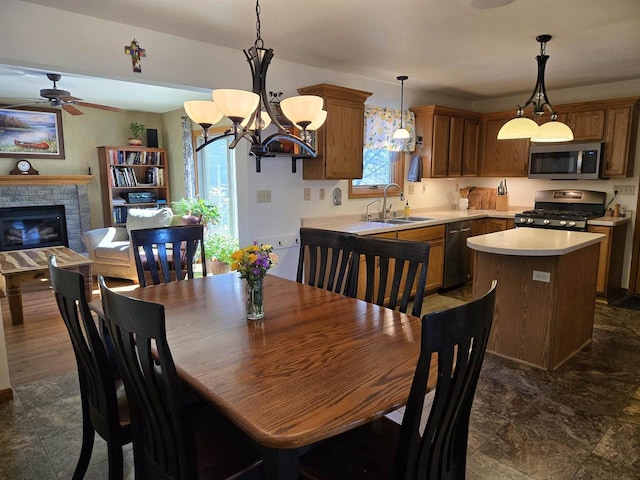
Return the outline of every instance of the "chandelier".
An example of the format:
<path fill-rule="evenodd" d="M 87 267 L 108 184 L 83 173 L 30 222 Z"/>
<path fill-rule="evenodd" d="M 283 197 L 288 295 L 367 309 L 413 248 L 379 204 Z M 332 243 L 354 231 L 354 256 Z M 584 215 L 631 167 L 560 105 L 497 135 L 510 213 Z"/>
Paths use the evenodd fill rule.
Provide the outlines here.
<path fill-rule="evenodd" d="M 497 136 L 498 140 L 529 138 L 534 142 L 561 142 L 573 140 L 574 136 L 569 126 L 557 120 L 557 115 L 548 99 L 544 79 L 545 66 L 549 57 L 546 53 L 546 43 L 553 37 L 550 35 L 540 35 L 535 38 L 540 44 L 540 54 L 536 58 L 538 66 L 537 81 L 532 94 L 523 106 L 518 105 L 517 116 L 505 123 L 499 131 Z M 539 125 L 534 121 L 524 116 L 524 110 L 528 105 L 533 105 L 533 113 L 537 116 L 542 116 L 547 108 L 551 114 L 550 121 Z"/>
<path fill-rule="evenodd" d="M 260 4 L 256 0 L 256 39 L 253 46 L 243 51 L 250 66 L 252 77 L 252 91 L 228 89 L 217 89 L 212 91 L 213 101 L 184 101 L 184 107 L 190 119 L 201 126 L 203 130 L 204 142 L 195 151 L 200 151 L 210 144 L 223 138 L 232 137 L 229 148 L 234 149 L 243 138 L 250 142 L 250 155 L 257 157 L 257 171 L 259 171 L 259 161 L 262 157 L 275 155 L 268 149 L 271 144 L 282 140 L 291 142 L 299 146 L 301 151 L 312 157 L 317 155 L 311 144 L 312 140 L 309 132 L 318 129 L 325 122 L 327 113 L 323 108 L 323 97 L 308 95 L 290 97 L 277 102 L 269 101 L 266 85 L 267 70 L 274 55 L 273 50 L 264 47 L 264 42 L 261 37 Z M 208 129 L 220 121 L 225 116 L 232 122 L 232 126 L 222 134 L 209 138 Z M 264 130 L 272 123 L 278 128 L 277 132 L 263 138 Z M 291 131 L 294 126 L 300 131 L 299 137 Z M 279 111 L 275 111 L 279 103 Z"/>

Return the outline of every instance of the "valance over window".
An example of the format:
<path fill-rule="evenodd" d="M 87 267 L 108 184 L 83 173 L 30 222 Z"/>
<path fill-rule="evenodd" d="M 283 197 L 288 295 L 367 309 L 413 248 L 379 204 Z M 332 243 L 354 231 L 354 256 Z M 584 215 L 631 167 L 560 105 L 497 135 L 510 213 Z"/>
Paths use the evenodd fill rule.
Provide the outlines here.
<path fill-rule="evenodd" d="M 382 107 L 365 105 L 365 128 L 364 147 L 370 149 L 384 149 L 397 152 L 409 152 L 415 150 L 415 115 L 411 111 L 404 112 L 403 125 L 410 133 L 410 139 L 393 139 L 393 132 L 401 127 L 401 110 Z"/>

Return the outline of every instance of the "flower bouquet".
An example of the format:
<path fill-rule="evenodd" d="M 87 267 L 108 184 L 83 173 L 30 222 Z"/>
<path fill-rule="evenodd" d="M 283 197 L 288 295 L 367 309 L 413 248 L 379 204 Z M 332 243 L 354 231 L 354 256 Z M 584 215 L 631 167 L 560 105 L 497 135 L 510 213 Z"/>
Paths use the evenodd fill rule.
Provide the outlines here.
<path fill-rule="evenodd" d="M 257 320 L 264 317 L 263 293 L 263 280 L 267 272 L 273 265 L 277 264 L 278 259 L 277 255 L 273 253 L 273 247 L 268 244 L 258 245 L 255 241 L 254 244 L 243 248 L 234 252 L 231 256 L 232 261 L 231 270 L 240 272 L 240 277 L 246 280 L 247 284 L 247 318 L 253 320 Z"/>

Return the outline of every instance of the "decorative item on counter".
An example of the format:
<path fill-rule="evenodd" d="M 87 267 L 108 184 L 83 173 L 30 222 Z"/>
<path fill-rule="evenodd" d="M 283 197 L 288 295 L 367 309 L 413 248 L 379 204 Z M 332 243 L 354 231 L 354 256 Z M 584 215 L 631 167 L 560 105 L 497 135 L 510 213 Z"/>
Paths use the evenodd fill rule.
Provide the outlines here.
<path fill-rule="evenodd" d="M 458 208 L 461 210 L 467 210 L 469 206 L 469 201 L 468 196 L 470 192 L 470 188 L 468 187 L 464 187 L 466 188 L 460 188 L 459 190 L 459 194 L 460 198 L 459 199 Z"/>
<path fill-rule="evenodd" d="M 264 316 L 263 291 L 263 281 L 266 274 L 269 269 L 278 262 L 278 257 L 273 252 L 273 247 L 267 243 L 259 246 L 254 241 L 254 245 L 248 246 L 234 252 L 231 257 L 232 261 L 231 270 L 240 272 L 240 277 L 246 280 L 247 297 L 246 308 L 247 319 L 252 320 L 261 320 Z"/>
<path fill-rule="evenodd" d="M 620 217 L 620 205 L 621 204 L 617 203 L 615 205 L 614 203 L 613 213 L 613 217 Z"/>
<path fill-rule="evenodd" d="M 505 178 L 502 182 L 501 180 L 497 189 L 496 204 L 496 211 L 507 211 L 509 207 L 508 196 L 508 191 L 507 182 Z"/>

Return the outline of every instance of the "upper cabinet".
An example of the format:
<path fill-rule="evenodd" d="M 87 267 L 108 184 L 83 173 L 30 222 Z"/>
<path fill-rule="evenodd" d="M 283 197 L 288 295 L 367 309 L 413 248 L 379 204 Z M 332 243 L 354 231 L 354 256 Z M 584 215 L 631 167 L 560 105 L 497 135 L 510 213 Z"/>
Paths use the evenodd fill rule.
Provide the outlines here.
<path fill-rule="evenodd" d="M 422 163 L 423 176 L 432 178 L 445 177 L 478 176 L 478 148 L 481 114 L 477 113 L 434 105 L 428 105 L 409 109 L 416 114 L 416 135 L 423 138 Z"/>
<path fill-rule="evenodd" d="M 502 126 L 514 116 L 512 111 L 487 114 L 483 115 L 482 125 L 481 158 L 481 176 L 511 177 L 527 176 L 528 170 L 528 162 L 530 141 L 526 139 L 508 140 L 497 140 L 497 134 Z"/>
<path fill-rule="evenodd" d="M 574 133 L 574 142 L 605 142 L 602 171 L 602 177 L 628 177 L 633 176 L 635 145 L 638 127 L 638 119 L 639 97 L 567 104 L 554 106 L 559 120 L 567 123 Z M 527 172 L 530 143 L 528 139 L 510 140 L 497 140 L 497 134 L 502 125 L 514 116 L 513 110 L 482 115 L 481 172 L 482 176 L 527 176 Z M 548 121 L 549 115 L 544 115 L 544 121 Z"/>
<path fill-rule="evenodd" d="M 305 95 L 316 95 L 324 98 L 324 108 L 327 112 L 327 119 L 325 123 L 316 133 L 317 158 L 303 158 L 303 179 L 308 180 L 339 179 L 347 179 L 362 178 L 363 166 L 364 112 L 364 104 L 366 100 L 372 93 L 326 84 L 321 84 L 298 89 L 298 93 Z"/>

